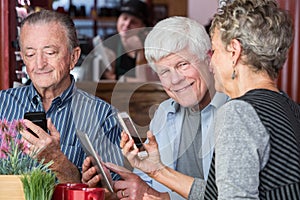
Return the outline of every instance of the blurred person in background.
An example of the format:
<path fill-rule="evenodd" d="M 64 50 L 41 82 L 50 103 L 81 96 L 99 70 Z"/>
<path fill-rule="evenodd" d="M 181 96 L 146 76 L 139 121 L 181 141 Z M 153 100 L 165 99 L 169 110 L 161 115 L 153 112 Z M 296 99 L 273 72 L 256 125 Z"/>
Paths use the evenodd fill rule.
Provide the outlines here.
<path fill-rule="evenodd" d="M 111 70 L 107 69 L 104 73 L 102 77 L 103 79 L 117 80 L 124 75 L 131 77 L 135 77 L 142 73 L 136 72 L 135 67 L 139 65 L 147 64 L 144 54 L 143 44 L 146 36 L 148 32 L 147 27 L 151 26 L 150 19 L 150 11 L 148 5 L 144 2 L 140 0 L 130 0 L 122 5 L 120 9 L 116 27 L 117 29 L 117 34 L 107 38 L 103 42 L 104 46 L 108 48 L 107 53 L 110 57 L 109 61 L 110 60 L 114 60 Z"/>

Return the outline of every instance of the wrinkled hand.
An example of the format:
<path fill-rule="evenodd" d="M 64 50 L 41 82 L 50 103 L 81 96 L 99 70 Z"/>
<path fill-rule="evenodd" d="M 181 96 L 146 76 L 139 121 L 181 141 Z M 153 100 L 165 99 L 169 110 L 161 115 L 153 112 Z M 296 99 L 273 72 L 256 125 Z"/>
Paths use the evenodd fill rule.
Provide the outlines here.
<path fill-rule="evenodd" d="M 115 181 L 114 185 L 114 189 L 119 199 L 131 199 L 133 200 L 138 199 L 142 199 L 144 195 L 144 193 L 147 193 L 150 188 L 151 187 L 138 176 L 130 171 L 123 167 L 118 166 L 112 163 L 105 163 L 106 167 L 110 169 L 112 171 L 120 175 L 120 176 L 122 180 L 116 181 Z"/>
<path fill-rule="evenodd" d="M 28 148 L 26 153 L 37 158 L 39 161 L 44 160 L 44 163 L 49 163 L 47 162 L 54 161 L 50 168 L 56 175 L 60 183 L 69 182 L 80 182 L 80 173 L 78 169 L 63 153 L 60 148 L 60 133 L 56 129 L 52 123 L 51 119 L 47 119 L 47 127 L 49 131 L 49 134 L 47 133 L 41 128 L 30 121 L 24 119 L 25 126 L 34 132 L 38 137 L 36 137 L 29 132 L 29 131 L 24 129 L 20 132 L 22 136 L 22 140 L 25 140 Z"/>
<path fill-rule="evenodd" d="M 99 174 L 97 174 L 97 172 L 96 168 L 92 165 L 91 157 L 89 155 L 84 161 L 82 167 L 82 177 L 81 181 L 86 184 L 90 187 L 97 187 L 99 184 L 101 180 L 101 175 Z"/>
<path fill-rule="evenodd" d="M 51 160 L 55 161 L 55 160 L 59 155 L 64 154 L 61 152 L 60 145 L 60 135 L 59 133 L 54 126 L 51 121 L 51 119 L 47 119 L 47 126 L 50 132 L 50 135 L 46 132 L 40 127 L 36 125 L 32 122 L 28 120 L 24 119 L 25 126 L 34 132 L 38 137 L 39 138 L 36 137 L 27 130 L 25 130 L 25 129 L 20 132 L 22 136 L 22 140 L 26 140 L 25 144 L 27 144 L 28 150 L 26 153 L 35 157 L 39 160 L 45 159 L 44 160 L 44 162 L 47 163 L 51 161 Z"/>
<path fill-rule="evenodd" d="M 81 182 L 86 184 L 90 186 L 88 187 L 96 187 L 101 185 L 101 180 L 103 179 L 102 175 L 97 173 L 97 168 L 92 163 L 92 158 L 93 157 L 89 156 L 84 160 L 82 167 L 82 177 Z M 112 178 L 109 169 L 107 169 L 104 163 L 101 163 L 105 173 L 107 177 L 111 184 L 112 184 Z"/>
<path fill-rule="evenodd" d="M 147 132 L 147 136 L 149 143 L 143 143 L 144 147 L 148 154 L 148 157 L 141 159 L 138 156 L 138 154 L 139 150 L 133 148 L 134 142 L 132 139 L 130 141 L 128 135 L 123 131 L 121 135 L 121 139 L 120 146 L 121 146 L 123 155 L 127 158 L 132 167 L 137 168 L 150 175 L 150 176 L 154 174 L 157 171 L 164 167 L 164 166 L 161 162 L 157 143 L 154 135 L 149 131 Z"/>
<path fill-rule="evenodd" d="M 82 177 L 81 182 L 86 184 L 90 187 L 100 187 L 101 185 L 102 175 L 97 173 L 97 170 L 95 166 L 93 166 L 92 162 L 92 158 L 93 157 L 89 156 L 84 160 L 82 167 Z M 111 184 L 112 186 L 113 184 L 113 183 L 109 169 L 107 169 L 103 162 L 102 165 L 102 166 L 105 172 L 105 173 L 109 180 Z M 115 194 L 112 194 L 109 190 L 105 188 L 105 195 L 106 199 L 115 199 Z"/>

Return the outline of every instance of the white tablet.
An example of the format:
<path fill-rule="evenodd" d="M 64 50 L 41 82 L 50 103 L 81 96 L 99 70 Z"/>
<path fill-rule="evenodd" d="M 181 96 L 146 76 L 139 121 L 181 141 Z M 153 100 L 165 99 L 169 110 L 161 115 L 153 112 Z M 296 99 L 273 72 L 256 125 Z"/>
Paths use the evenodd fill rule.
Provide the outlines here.
<path fill-rule="evenodd" d="M 107 188 L 109 191 L 113 193 L 114 192 L 112 187 L 107 177 L 101 164 L 101 159 L 93 147 L 87 134 L 79 130 L 77 130 L 76 133 L 82 145 L 83 149 L 87 155 L 92 157 L 92 163 L 97 169 L 97 173 L 101 174 L 102 176 L 101 184 L 102 186 Z"/>

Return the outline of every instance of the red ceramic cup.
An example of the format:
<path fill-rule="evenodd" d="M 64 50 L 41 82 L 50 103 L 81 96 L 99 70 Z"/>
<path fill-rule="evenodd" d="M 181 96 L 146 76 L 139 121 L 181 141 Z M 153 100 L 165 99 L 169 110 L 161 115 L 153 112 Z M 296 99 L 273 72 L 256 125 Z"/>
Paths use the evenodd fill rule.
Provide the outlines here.
<path fill-rule="evenodd" d="M 53 197 L 52 195 L 52 200 L 68 200 L 68 190 L 71 189 L 76 189 L 87 188 L 88 186 L 87 184 L 79 183 L 60 183 L 62 184 L 57 184 L 54 190 Z"/>
<path fill-rule="evenodd" d="M 105 200 L 105 189 L 103 188 L 82 188 L 80 189 L 69 189 L 68 192 L 68 200 Z"/>

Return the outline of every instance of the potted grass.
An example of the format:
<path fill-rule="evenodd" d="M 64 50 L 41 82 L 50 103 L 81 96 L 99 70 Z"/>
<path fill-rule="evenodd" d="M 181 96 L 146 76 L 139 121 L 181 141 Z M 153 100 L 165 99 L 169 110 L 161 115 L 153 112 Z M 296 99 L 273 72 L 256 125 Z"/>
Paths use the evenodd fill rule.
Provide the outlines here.
<path fill-rule="evenodd" d="M 6 120 L 0 120 L 0 199 L 40 200 L 51 200 L 56 178 L 49 168 L 52 162 L 46 163 L 43 161 L 38 162 L 34 155 L 28 155 L 24 152 L 28 150 L 26 145 L 22 141 L 19 136 L 19 132 L 23 129 L 26 128 L 22 120 L 17 120 L 10 122 Z"/>

